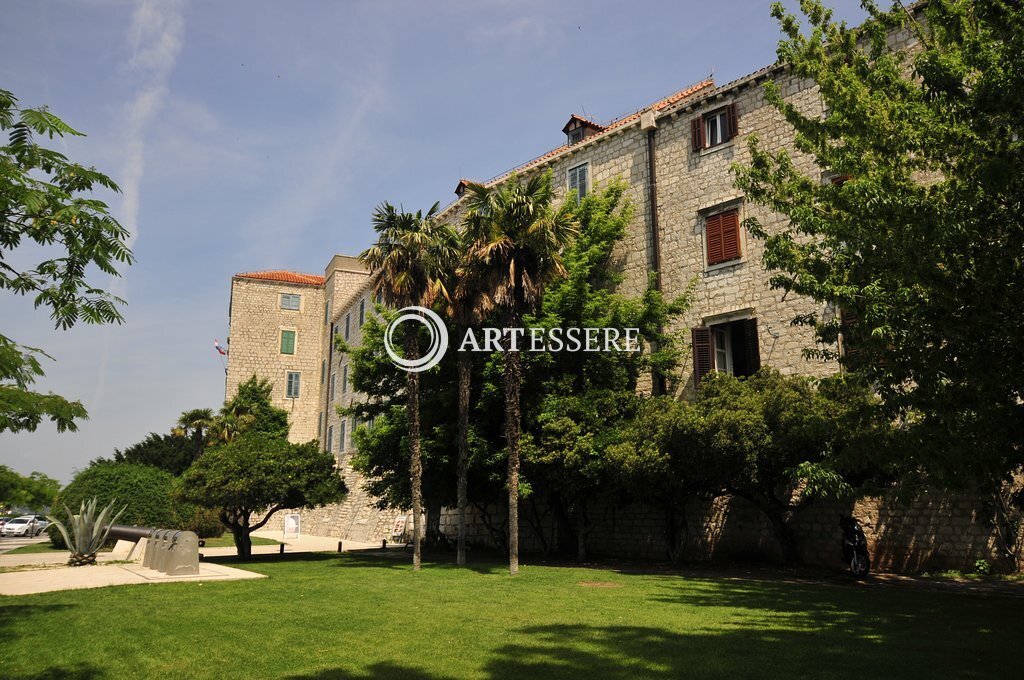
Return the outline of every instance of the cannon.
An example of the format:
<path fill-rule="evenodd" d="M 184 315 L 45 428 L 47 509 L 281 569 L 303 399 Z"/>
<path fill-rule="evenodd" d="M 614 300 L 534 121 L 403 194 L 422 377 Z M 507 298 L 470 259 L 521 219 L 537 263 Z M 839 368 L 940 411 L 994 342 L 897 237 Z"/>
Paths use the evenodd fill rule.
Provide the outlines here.
<path fill-rule="evenodd" d="M 146 541 L 143 566 L 173 576 L 199 575 L 199 541 L 195 532 L 187 531 L 116 525 L 111 525 L 108 536 L 113 539 L 129 541 L 137 544 L 141 541 Z"/>

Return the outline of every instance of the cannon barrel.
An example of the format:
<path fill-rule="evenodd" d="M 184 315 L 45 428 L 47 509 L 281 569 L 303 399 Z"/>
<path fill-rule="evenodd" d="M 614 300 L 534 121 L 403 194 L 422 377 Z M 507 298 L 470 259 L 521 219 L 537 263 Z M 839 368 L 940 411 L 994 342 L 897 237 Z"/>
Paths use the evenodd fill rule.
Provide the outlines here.
<path fill-rule="evenodd" d="M 133 541 L 137 541 L 144 538 L 149 538 L 156 529 L 151 528 L 119 525 L 111 525 L 108 537 L 112 539 Z"/>

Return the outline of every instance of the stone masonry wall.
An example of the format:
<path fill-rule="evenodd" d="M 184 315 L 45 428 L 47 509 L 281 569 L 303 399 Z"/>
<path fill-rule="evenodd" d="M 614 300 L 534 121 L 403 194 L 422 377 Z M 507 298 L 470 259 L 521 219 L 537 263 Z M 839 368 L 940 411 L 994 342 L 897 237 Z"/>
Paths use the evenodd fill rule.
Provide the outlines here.
<path fill-rule="evenodd" d="M 309 441 L 317 437 L 317 408 L 322 326 L 319 320 L 323 309 L 323 291 L 317 286 L 235 277 L 232 282 L 228 367 L 225 398 L 230 399 L 237 391 L 238 385 L 255 375 L 273 382 L 272 404 L 289 412 L 289 439 L 296 443 Z M 301 373 L 299 397 L 293 400 L 286 397 L 287 374 L 290 370 Z M 281 352 L 281 330 L 296 330 L 295 354 L 288 355 Z M 300 310 L 281 310 L 280 297 L 284 293 L 301 295 Z"/>

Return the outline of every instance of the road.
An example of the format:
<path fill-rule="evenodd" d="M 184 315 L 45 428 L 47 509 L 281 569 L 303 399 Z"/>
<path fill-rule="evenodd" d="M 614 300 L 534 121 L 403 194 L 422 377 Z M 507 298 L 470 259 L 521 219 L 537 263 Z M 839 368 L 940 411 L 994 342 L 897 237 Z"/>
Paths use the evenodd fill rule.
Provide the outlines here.
<path fill-rule="evenodd" d="M 45 542 L 49 540 L 45 532 L 38 537 L 31 538 L 19 537 L 0 537 L 0 554 L 4 554 L 10 550 L 27 545 L 32 544 Z"/>

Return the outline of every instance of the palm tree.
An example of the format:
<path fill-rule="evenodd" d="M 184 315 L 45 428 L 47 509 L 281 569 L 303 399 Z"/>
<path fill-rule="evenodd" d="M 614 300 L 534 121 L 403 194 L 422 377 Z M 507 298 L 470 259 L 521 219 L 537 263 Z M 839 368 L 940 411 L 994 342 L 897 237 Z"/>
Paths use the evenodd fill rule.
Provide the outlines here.
<path fill-rule="evenodd" d="M 449 317 L 456 325 L 456 338 L 459 343 L 469 328 L 480 324 L 483 317 L 491 307 L 491 300 L 486 294 L 481 277 L 482 272 L 470 257 L 472 243 L 467 232 L 462 232 L 454 246 L 458 256 L 452 259 L 444 274 L 447 284 L 446 310 Z M 457 488 L 458 521 L 457 536 L 457 565 L 464 566 L 466 562 L 466 516 L 468 501 L 468 486 L 467 482 L 468 464 L 469 407 L 471 388 L 472 362 L 470 352 L 459 352 L 457 356 L 458 394 L 458 439 Z"/>
<path fill-rule="evenodd" d="M 450 227 L 439 223 L 435 219 L 439 204 L 435 203 L 428 212 L 407 213 L 386 202 L 375 208 L 372 221 L 378 241 L 358 257 L 371 269 L 375 294 L 379 295 L 383 303 L 393 308 L 413 306 L 430 306 L 439 298 L 448 295 L 441 275 L 453 255 L 454 236 Z M 419 377 L 417 372 L 407 372 L 407 410 L 412 506 L 414 521 L 414 571 L 421 567 L 422 519 L 422 472 L 419 412 Z M 404 357 L 411 360 L 419 357 L 418 333 L 406 332 L 404 339 Z"/>
<path fill-rule="evenodd" d="M 193 462 L 201 455 L 210 431 L 215 423 L 215 417 L 211 409 L 192 409 L 182 413 L 177 422 L 176 426 L 172 432 L 185 437 L 191 437 L 194 443 Z"/>
<path fill-rule="evenodd" d="M 578 232 L 570 204 L 553 207 L 552 175 L 549 170 L 522 183 L 515 175 L 495 188 L 471 183 L 466 190 L 469 195 L 466 230 L 471 243 L 469 259 L 479 271 L 489 298 L 500 311 L 507 329 L 522 329 L 524 316 L 536 309 L 545 285 L 566 274 L 561 253 Z M 509 334 L 506 344 L 504 371 L 505 412 L 505 432 L 508 455 L 508 492 L 509 568 L 512 575 L 518 574 L 518 509 L 520 454 L 520 391 L 522 379 L 521 359 L 514 335 Z"/>

